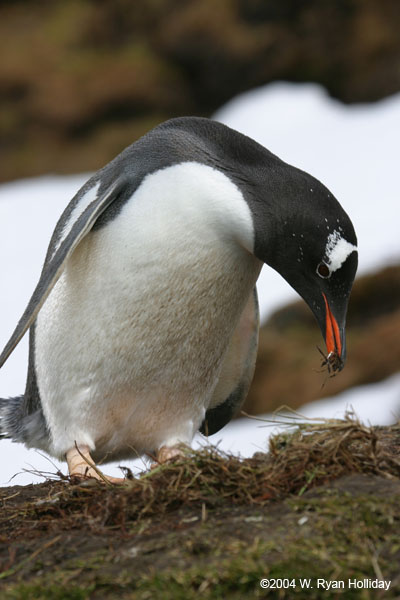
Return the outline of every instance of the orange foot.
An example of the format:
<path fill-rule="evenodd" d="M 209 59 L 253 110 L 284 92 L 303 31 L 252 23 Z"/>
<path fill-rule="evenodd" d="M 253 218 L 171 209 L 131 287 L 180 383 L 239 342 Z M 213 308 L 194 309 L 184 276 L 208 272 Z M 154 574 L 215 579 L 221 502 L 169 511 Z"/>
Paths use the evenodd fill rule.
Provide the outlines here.
<path fill-rule="evenodd" d="M 75 477 L 81 479 L 87 479 L 89 478 L 96 479 L 105 483 L 111 483 L 115 484 L 126 483 L 127 480 L 123 478 L 118 478 L 104 475 L 96 466 L 90 455 L 88 445 L 76 445 L 75 447 L 69 450 L 66 454 L 67 463 L 70 477 Z"/>
<path fill-rule="evenodd" d="M 156 461 L 151 464 L 150 468 L 153 469 L 160 465 L 165 463 L 185 456 L 185 451 L 184 453 L 185 445 L 181 443 L 173 446 L 162 446 L 158 451 L 156 457 Z"/>

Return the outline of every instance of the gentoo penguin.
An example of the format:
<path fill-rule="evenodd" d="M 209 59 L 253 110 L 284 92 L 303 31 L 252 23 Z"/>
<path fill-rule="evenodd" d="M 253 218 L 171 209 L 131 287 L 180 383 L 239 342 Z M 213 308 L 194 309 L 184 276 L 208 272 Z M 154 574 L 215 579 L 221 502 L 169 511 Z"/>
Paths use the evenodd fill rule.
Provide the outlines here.
<path fill-rule="evenodd" d="M 203 118 L 184 117 L 167 121 L 150 131 L 90 178 L 65 209 L 52 236 L 40 280 L 25 311 L 0 358 L 1 367 L 29 327 L 30 331 L 29 363 L 25 395 L 0 401 L 1 435 L 68 461 L 70 475 L 99 477 L 95 463 L 147 454 L 163 461 L 175 455 L 180 444 L 190 444 L 197 429 L 209 435 L 221 429 L 238 410 L 246 396 L 254 372 L 259 323 L 255 283 L 264 263 L 277 270 L 308 304 L 317 319 L 326 342 L 328 358 L 333 356 L 336 369 L 345 361 L 345 320 L 348 301 L 357 266 L 357 239 L 349 217 L 329 190 L 312 176 L 288 164 L 251 139 L 219 123 Z"/>

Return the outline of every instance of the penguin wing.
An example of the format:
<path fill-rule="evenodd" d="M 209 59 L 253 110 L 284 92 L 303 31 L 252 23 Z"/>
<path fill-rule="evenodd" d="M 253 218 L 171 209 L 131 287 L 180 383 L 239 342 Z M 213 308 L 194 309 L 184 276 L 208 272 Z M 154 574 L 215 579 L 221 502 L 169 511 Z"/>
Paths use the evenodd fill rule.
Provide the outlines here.
<path fill-rule="evenodd" d="M 224 427 L 237 413 L 246 398 L 254 373 L 257 354 L 259 326 L 259 314 L 257 290 L 254 288 L 230 341 L 223 363 L 219 380 L 199 431 L 207 436 L 214 434 Z"/>
<path fill-rule="evenodd" d="M 0 355 L 0 366 L 1 368 L 23 336 L 34 321 L 40 309 L 59 278 L 68 259 L 76 247 L 92 228 L 96 221 L 109 205 L 115 201 L 126 188 L 128 184 L 127 177 L 120 177 L 117 181 L 94 199 L 85 209 L 74 222 L 71 229 L 52 255 L 47 257 L 38 283 L 28 304 L 11 337 Z"/>

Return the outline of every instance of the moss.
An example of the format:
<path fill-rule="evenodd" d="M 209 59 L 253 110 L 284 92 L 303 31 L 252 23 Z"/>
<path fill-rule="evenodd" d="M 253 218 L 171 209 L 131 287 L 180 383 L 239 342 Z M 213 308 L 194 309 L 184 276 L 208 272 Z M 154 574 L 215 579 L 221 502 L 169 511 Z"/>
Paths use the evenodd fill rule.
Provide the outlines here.
<path fill-rule="evenodd" d="M 398 427 L 367 428 L 352 420 L 317 423 L 303 424 L 292 432 L 272 438 L 269 455 L 259 454 L 252 459 L 240 460 L 211 449 L 196 453 L 189 451 L 184 461 L 159 467 L 128 486 L 104 487 L 97 483 L 87 486 L 55 481 L 35 486 L 0 490 L 3 507 L 0 529 L 1 540 L 11 540 L 10 550 L 0 549 L 0 561 L 6 567 L 0 578 L 3 596 L 6 600 L 30 598 L 83 598 L 171 599 L 267 597 L 288 598 L 294 597 L 321 598 L 321 588 L 301 589 L 300 579 L 346 580 L 350 578 L 394 580 L 386 599 L 400 594 L 400 582 L 395 582 L 400 558 L 399 527 L 400 521 L 398 451 Z M 295 579 L 297 588 L 277 591 L 275 596 L 258 585 L 262 578 Z M 373 590 L 347 590 L 342 597 L 374 598 Z M 337 591 L 324 591 L 324 598 L 333 598 Z"/>
<path fill-rule="evenodd" d="M 5 599 L 23 599 L 121 597 L 141 600 L 160 597 L 166 600 L 205 598 L 263 598 L 267 592 L 259 587 L 262 578 L 295 580 L 296 589 L 280 590 L 278 598 L 291 598 L 294 592 L 296 597 L 321 598 L 321 589 L 316 588 L 304 590 L 300 588 L 300 579 L 324 580 L 376 579 L 380 572 L 386 580 L 395 578 L 398 568 L 398 530 L 393 526 L 400 521 L 400 511 L 397 496 L 355 495 L 343 490 L 327 488 L 313 497 L 294 498 L 286 501 L 279 508 L 279 521 L 267 511 L 252 511 L 245 516 L 232 513 L 230 520 L 226 515 L 210 514 L 208 523 L 200 523 L 186 532 L 180 533 L 163 532 L 163 541 L 151 539 L 149 545 L 142 539 L 135 539 L 145 555 L 153 552 L 154 558 L 145 568 L 140 566 L 140 557 L 131 552 L 131 561 L 115 561 L 116 553 L 95 550 L 91 555 L 68 561 L 50 575 L 37 577 L 29 584 L 17 583 L 9 587 Z M 347 589 L 345 598 L 374 598 L 373 590 L 354 591 Z M 248 540 L 239 540 L 239 520 L 247 522 Z M 324 598 L 334 598 L 337 591 L 324 591 Z M 158 561 L 164 552 L 165 560 L 163 566 Z"/>
<path fill-rule="evenodd" d="M 90 597 L 91 589 L 84 589 L 77 587 L 49 585 L 45 583 L 39 583 L 34 585 L 24 584 L 18 585 L 6 592 L 5 593 L 4 600 L 84 600 Z"/>

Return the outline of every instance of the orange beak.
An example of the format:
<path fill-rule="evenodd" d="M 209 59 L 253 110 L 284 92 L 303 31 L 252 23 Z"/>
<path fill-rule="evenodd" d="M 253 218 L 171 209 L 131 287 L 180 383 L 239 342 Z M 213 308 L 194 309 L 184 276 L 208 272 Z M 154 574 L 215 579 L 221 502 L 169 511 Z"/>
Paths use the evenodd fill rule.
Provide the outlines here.
<path fill-rule="evenodd" d="M 328 357 L 331 352 L 335 352 L 340 358 L 342 354 L 342 347 L 340 334 L 339 327 L 336 320 L 331 311 L 326 297 L 324 293 L 322 292 L 324 298 L 326 310 L 326 333 L 325 337 L 327 349 Z"/>

